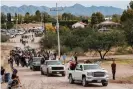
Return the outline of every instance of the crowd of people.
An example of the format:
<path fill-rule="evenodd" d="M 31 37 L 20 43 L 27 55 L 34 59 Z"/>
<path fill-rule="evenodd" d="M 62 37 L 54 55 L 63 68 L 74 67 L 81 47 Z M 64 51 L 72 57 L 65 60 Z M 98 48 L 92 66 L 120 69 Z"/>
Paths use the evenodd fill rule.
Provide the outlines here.
<path fill-rule="evenodd" d="M 20 39 L 20 43 L 22 43 L 25 47 L 26 45 L 26 43 L 27 45 L 29 38 L 31 42 L 34 42 L 34 36 L 32 32 L 32 35 L 22 35 Z"/>

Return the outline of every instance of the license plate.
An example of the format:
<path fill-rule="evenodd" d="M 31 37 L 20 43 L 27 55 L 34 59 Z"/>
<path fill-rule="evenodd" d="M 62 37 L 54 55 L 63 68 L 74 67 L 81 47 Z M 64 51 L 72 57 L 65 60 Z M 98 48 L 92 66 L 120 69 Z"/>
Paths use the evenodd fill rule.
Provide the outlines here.
<path fill-rule="evenodd" d="M 101 82 L 101 80 L 97 80 L 97 82 Z"/>

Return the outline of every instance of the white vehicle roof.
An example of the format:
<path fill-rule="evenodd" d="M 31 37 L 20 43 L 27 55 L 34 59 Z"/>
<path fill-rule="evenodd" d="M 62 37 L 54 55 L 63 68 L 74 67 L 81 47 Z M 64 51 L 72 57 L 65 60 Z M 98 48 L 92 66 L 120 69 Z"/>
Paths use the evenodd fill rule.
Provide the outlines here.
<path fill-rule="evenodd" d="M 77 65 L 97 65 L 99 64 L 90 63 L 92 64 L 88 63 L 84 64 L 85 63 L 80 63 Z"/>
<path fill-rule="evenodd" d="M 58 60 L 46 60 L 46 62 L 53 61 L 60 61 Z"/>

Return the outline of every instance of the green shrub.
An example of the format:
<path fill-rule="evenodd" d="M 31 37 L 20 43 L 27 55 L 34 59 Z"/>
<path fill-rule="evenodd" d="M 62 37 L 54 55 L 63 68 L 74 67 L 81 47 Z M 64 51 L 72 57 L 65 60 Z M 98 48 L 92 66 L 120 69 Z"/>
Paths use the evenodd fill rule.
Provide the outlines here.
<path fill-rule="evenodd" d="M 5 34 L 1 34 L 1 42 L 5 42 L 9 40 L 9 36 L 3 35 Z"/>

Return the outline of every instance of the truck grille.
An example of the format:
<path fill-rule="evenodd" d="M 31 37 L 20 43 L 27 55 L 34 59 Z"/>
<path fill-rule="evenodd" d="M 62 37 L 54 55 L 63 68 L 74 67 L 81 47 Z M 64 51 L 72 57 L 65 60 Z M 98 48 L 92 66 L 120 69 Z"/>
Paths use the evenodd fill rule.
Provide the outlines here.
<path fill-rule="evenodd" d="M 94 77 L 104 77 L 105 73 L 103 72 L 94 72 Z"/>
<path fill-rule="evenodd" d="M 62 67 L 52 67 L 52 70 L 64 70 L 64 68 Z"/>

